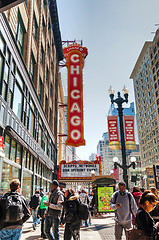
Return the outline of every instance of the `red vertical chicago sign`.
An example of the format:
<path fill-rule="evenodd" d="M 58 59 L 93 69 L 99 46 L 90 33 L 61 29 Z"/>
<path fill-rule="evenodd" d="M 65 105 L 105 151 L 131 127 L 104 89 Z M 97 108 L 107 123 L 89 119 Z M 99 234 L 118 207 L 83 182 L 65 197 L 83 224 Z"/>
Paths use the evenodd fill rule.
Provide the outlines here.
<path fill-rule="evenodd" d="M 67 134 L 68 136 L 66 141 L 66 145 L 68 145 L 76 147 L 83 145 L 85 145 L 84 134 L 83 113 L 83 76 L 82 71 L 84 64 L 84 59 L 87 55 L 87 48 L 83 47 L 76 43 L 74 43 L 63 49 L 64 56 L 66 59 L 66 65 L 68 69 L 68 107 L 67 112 L 68 110 L 67 117 Z"/>

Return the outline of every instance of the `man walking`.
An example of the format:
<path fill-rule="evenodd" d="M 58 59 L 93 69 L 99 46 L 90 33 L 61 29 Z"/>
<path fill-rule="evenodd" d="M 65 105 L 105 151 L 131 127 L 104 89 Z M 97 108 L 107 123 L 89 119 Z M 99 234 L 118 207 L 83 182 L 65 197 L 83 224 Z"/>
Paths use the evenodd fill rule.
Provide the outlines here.
<path fill-rule="evenodd" d="M 40 221 L 37 216 L 38 214 L 38 210 L 40 203 L 41 199 L 40 194 L 40 190 L 37 189 L 35 192 L 35 194 L 31 197 L 30 206 L 31 211 L 33 220 L 33 229 L 36 230 L 37 223 L 38 224 L 40 223 Z"/>
<path fill-rule="evenodd" d="M 1 218 L 0 220 L 2 224 L 0 234 L 0 239 L 6 239 L 19 240 L 21 236 L 23 223 L 27 221 L 28 218 L 29 220 L 30 214 L 29 208 L 26 201 L 26 200 L 23 196 L 18 193 L 18 190 L 20 186 L 20 181 L 17 179 L 13 179 L 10 183 L 10 187 L 11 191 L 6 193 L 0 200 L 0 207 L 1 215 L 0 213 Z"/>
<path fill-rule="evenodd" d="M 132 212 L 134 216 L 136 216 L 137 210 L 137 206 L 135 201 L 134 198 L 131 193 L 126 190 L 126 186 L 125 182 L 120 182 L 119 185 L 119 191 L 114 192 L 111 198 L 110 202 L 110 206 L 114 211 L 115 209 L 115 240 L 121 240 L 122 238 L 122 234 L 124 228 L 125 231 L 125 235 L 126 233 L 126 229 L 128 229 L 132 227 Z"/>
<path fill-rule="evenodd" d="M 49 200 L 49 202 L 44 202 L 44 203 L 48 208 L 46 209 L 44 217 L 46 217 L 45 222 L 45 233 L 49 240 L 59 240 L 59 225 L 62 209 L 62 202 L 64 201 L 64 197 L 61 191 L 60 192 L 59 184 L 57 180 L 53 180 L 52 184 L 51 185 L 51 194 Z M 51 233 L 51 227 L 53 233 Z"/>

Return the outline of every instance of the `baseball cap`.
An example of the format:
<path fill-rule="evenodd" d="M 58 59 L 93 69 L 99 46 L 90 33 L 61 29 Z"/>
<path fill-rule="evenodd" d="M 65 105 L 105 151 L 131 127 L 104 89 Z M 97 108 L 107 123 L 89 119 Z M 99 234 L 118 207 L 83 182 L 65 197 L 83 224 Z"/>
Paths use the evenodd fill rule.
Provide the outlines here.
<path fill-rule="evenodd" d="M 59 182 L 57 180 L 53 180 L 52 183 L 54 185 L 59 186 Z"/>

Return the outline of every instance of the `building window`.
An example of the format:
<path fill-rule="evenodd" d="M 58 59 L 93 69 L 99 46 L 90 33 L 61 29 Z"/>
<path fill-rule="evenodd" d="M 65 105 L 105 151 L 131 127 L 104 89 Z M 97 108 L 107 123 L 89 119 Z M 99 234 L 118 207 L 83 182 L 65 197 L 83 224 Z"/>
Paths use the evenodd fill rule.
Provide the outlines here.
<path fill-rule="evenodd" d="M 42 44 L 41 46 L 41 62 L 43 65 L 43 58 L 44 50 Z"/>
<path fill-rule="evenodd" d="M 33 22 L 33 34 L 35 38 L 36 41 L 37 38 L 37 27 L 38 29 L 37 21 L 34 13 Z"/>
<path fill-rule="evenodd" d="M 42 26 L 43 28 L 43 33 L 45 29 L 45 21 L 43 16 Z"/>
<path fill-rule="evenodd" d="M 4 54 L 5 50 L 5 47 L 6 45 L 4 40 L 1 34 L 0 35 L 0 49 Z"/>
<path fill-rule="evenodd" d="M 16 38 L 18 45 L 19 48 L 22 55 L 23 55 L 24 41 L 24 35 L 26 31 L 25 32 L 25 28 L 21 17 L 20 12 L 18 12 L 18 16 L 17 31 Z"/>
<path fill-rule="evenodd" d="M 3 81 L 2 92 L 2 96 L 5 101 L 7 100 L 7 92 L 8 86 L 9 72 L 9 67 L 7 63 L 6 62 L 4 68 Z"/>
<path fill-rule="evenodd" d="M 39 99 L 41 102 L 42 98 L 42 94 L 43 84 L 41 79 L 40 77 L 39 86 Z"/>
<path fill-rule="evenodd" d="M 16 82 L 14 91 L 13 106 L 13 110 L 17 117 L 21 120 L 22 118 L 23 102 L 23 94 L 21 89 L 18 83 Z"/>
<path fill-rule="evenodd" d="M 49 75 L 49 71 L 47 66 L 46 75 L 46 81 L 48 81 Z"/>
<path fill-rule="evenodd" d="M 31 59 L 30 70 L 30 74 L 32 82 L 34 83 L 34 79 L 35 67 L 35 60 L 33 54 L 31 54 Z"/>
<path fill-rule="evenodd" d="M 16 163 L 21 164 L 21 160 L 22 152 L 21 146 L 17 144 L 16 158 Z"/>
<path fill-rule="evenodd" d="M 46 95 L 45 98 L 45 114 L 47 114 L 47 109 L 48 105 L 47 107 L 48 103 L 48 99 Z"/>

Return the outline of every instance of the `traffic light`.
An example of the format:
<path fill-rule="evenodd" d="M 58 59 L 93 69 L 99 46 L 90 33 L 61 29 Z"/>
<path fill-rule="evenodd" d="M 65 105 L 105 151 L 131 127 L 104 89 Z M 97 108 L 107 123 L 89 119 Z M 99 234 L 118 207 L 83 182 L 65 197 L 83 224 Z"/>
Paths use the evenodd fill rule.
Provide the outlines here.
<path fill-rule="evenodd" d="M 0 0 L 0 13 L 2 13 L 7 10 L 23 2 L 25 2 L 25 0 Z"/>

